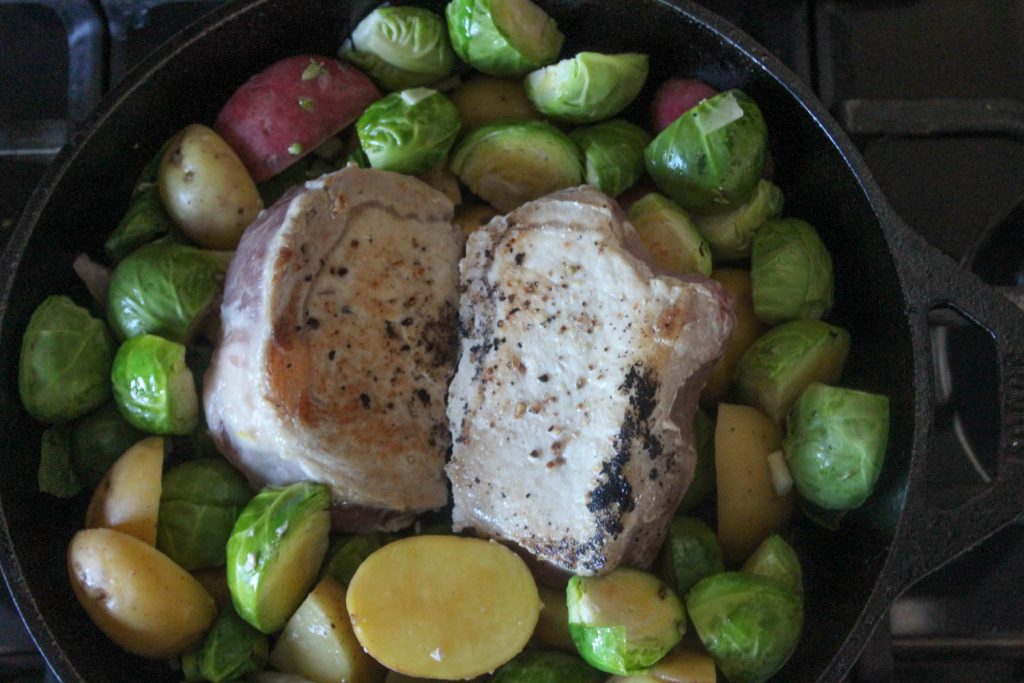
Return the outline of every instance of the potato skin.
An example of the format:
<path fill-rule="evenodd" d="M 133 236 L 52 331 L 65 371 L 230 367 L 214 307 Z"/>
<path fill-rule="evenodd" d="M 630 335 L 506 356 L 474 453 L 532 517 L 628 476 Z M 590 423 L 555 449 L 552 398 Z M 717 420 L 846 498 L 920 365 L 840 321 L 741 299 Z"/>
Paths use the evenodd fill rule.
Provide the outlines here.
<path fill-rule="evenodd" d="M 191 124 L 171 139 L 161 160 L 158 171 L 158 187 L 163 204 L 175 224 L 191 239 L 207 248 L 226 250 L 235 249 L 242 233 L 264 206 L 252 178 L 233 149 L 214 130 L 199 124 Z"/>
<path fill-rule="evenodd" d="M 259 183 L 279 173 L 358 118 L 369 105 L 381 96 L 379 90 L 365 74 L 356 67 L 329 57 L 317 55 L 298 55 L 278 61 L 252 77 L 238 88 L 220 111 L 214 128 L 237 153 L 255 181 Z"/>
<path fill-rule="evenodd" d="M 78 532 L 72 539 L 68 552 L 68 570 L 75 595 L 92 620 L 112 641 L 133 654 L 152 659 L 162 659 L 177 656 L 198 645 L 217 614 L 214 600 L 191 575 L 153 547 L 134 537 L 111 529 L 89 529 Z"/>

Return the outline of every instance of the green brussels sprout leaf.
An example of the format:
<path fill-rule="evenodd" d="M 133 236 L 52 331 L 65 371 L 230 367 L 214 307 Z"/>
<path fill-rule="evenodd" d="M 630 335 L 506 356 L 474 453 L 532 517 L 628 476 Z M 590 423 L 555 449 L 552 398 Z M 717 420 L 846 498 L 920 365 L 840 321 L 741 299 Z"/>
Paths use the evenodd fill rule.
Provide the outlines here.
<path fill-rule="evenodd" d="M 185 346 L 154 335 L 142 335 L 126 340 L 120 347 L 115 355 L 111 377 L 118 409 L 128 422 L 137 428 L 149 433 L 171 435 L 192 433 L 198 422 L 198 400 L 193 377 L 185 363 Z"/>
<path fill-rule="evenodd" d="M 57 497 L 68 498 L 75 496 L 82 490 L 82 485 L 72 465 L 69 428 L 64 423 L 51 426 L 45 430 L 42 436 L 40 452 L 40 462 L 38 472 L 38 485 L 40 491 Z"/>
<path fill-rule="evenodd" d="M 697 228 L 707 240 L 716 261 L 729 261 L 750 258 L 754 237 L 758 229 L 767 221 L 780 215 L 783 205 L 783 194 L 779 188 L 767 180 L 760 179 L 749 199 L 734 209 L 719 213 L 694 215 L 694 220 Z"/>
<path fill-rule="evenodd" d="M 770 220 L 758 230 L 753 243 L 751 262 L 751 273 L 753 304 L 756 316 L 765 323 L 774 324 L 796 319 L 819 319 L 833 304 L 833 269 L 831 256 L 813 227 L 804 221 L 797 219 Z"/>
<path fill-rule="evenodd" d="M 499 668 L 490 683 L 602 683 L 606 678 L 605 674 L 591 667 L 577 657 L 559 651 L 535 649 L 525 651 Z"/>
<path fill-rule="evenodd" d="M 262 670 L 266 664 L 269 653 L 269 645 L 267 636 L 257 630 L 242 619 L 229 607 L 224 607 L 208 633 L 198 654 L 199 671 L 203 679 L 212 683 L 222 683 L 236 680 L 247 674 Z"/>
<path fill-rule="evenodd" d="M 722 550 L 716 535 L 706 524 L 694 518 L 677 516 L 672 520 L 663 549 L 662 565 L 666 576 L 671 578 L 670 583 L 681 596 L 700 580 L 725 570 Z"/>
<path fill-rule="evenodd" d="M 75 470 L 85 487 L 91 490 L 96 487 L 116 460 L 130 447 L 144 438 L 145 434 L 130 424 L 118 411 L 116 403 L 109 401 L 93 411 L 71 423 L 71 457 Z"/>
<path fill-rule="evenodd" d="M 620 567 L 601 577 L 572 576 L 566 588 L 570 634 L 581 656 L 592 666 L 608 673 L 626 675 L 643 672 L 658 661 L 682 639 L 686 629 L 686 614 L 682 603 L 673 591 L 657 578 L 644 572 Z"/>
<path fill-rule="evenodd" d="M 371 104 L 359 118 L 356 125 L 361 148 L 373 168 L 409 174 L 419 174 L 437 166 L 445 157 L 453 144 L 461 127 L 458 111 L 449 98 L 433 90 L 425 88 L 414 88 L 389 95 Z"/>
<path fill-rule="evenodd" d="M 30 415 L 43 422 L 56 422 L 76 418 L 99 406 L 110 396 L 109 378 L 113 354 L 113 340 L 105 323 L 91 316 L 88 310 L 77 305 L 67 296 L 50 296 L 34 311 L 22 339 L 18 379 L 21 401 Z"/>
<path fill-rule="evenodd" d="M 648 55 L 637 53 L 626 53 L 610 55 L 593 52 L 580 52 L 576 56 L 530 73 L 524 82 L 528 96 L 538 111 L 552 118 L 573 123 L 592 123 L 613 117 L 626 108 L 638 95 L 646 80 L 649 68 Z"/>
<path fill-rule="evenodd" d="M 159 196 L 157 185 L 157 178 L 160 161 L 170 141 L 164 143 L 155 156 L 150 159 L 139 175 L 133 188 L 131 202 L 125 215 L 113 232 L 104 243 L 104 251 L 110 259 L 116 263 L 138 248 L 170 233 L 174 228 L 172 220 L 164 208 Z"/>
<path fill-rule="evenodd" d="M 585 172 L 584 176 L 587 183 L 593 185 L 609 196 L 615 197 L 634 185 L 644 173 L 643 151 L 650 141 L 649 133 L 621 118 L 572 131 L 570 137 L 579 147 L 583 155 Z"/>
<path fill-rule="evenodd" d="M 693 432 L 696 455 L 696 463 L 693 477 L 677 510 L 683 512 L 693 509 L 713 496 L 715 488 L 714 437 L 714 424 L 711 419 L 702 409 L 698 408 L 694 416 Z"/>
<path fill-rule="evenodd" d="M 888 441 L 889 423 L 889 399 L 885 396 L 813 382 L 801 394 L 787 420 L 787 434 L 783 442 L 783 449 L 790 472 L 799 493 L 814 504 L 827 510 L 850 510 L 861 506 L 872 492 L 881 470 Z"/>
<path fill-rule="evenodd" d="M 378 7 L 359 23 L 348 40 L 344 42 L 340 52 L 341 56 L 362 69 L 385 90 L 392 91 L 429 85 L 445 77 L 451 72 L 454 62 L 454 54 L 447 38 L 444 22 L 440 16 L 426 9 L 409 6 Z"/>
<path fill-rule="evenodd" d="M 447 4 L 445 12 L 452 46 L 461 59 L 480 72 L 497 76 L 517 77 L 557 60 L 564 38 L 554 21 L 539 7 L 529 0 L 453 0 Z"/>
<path fill-rule="evenodd" d="M 240 616 L 260 631 L 269 634 L 282 628 L 312 588 L 327 549 L 330 526 L 330 493 L 325 485 L 306 482 L 300 482 L 284 487 L 267 487 L 251 499 L 236 522 L 227 544 L 227 579 L 234 606 Z"/>
<path fill-rule="evenodd" d="M 387 543 L 392 540 L 387 534 L 363 534 L 359 535 L 342 535 L 332 539 L 322 568 L 319 576 L 330 576 L 346 588 L 359 566 L 367 557 Z"/>

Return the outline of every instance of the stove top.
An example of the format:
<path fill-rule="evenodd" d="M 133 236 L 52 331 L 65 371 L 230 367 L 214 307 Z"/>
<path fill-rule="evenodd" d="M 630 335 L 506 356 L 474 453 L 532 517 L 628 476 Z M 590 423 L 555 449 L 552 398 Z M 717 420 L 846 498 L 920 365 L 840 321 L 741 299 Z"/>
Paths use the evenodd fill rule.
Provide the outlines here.
<path fill-rule="evenodd" d="M 857 144 L 884 192 L 901 217 L 931 243 L 994 285 L 1014 289 L 1024 284 L 1024 0 L 781 0 L 758 4 L 745 0 L 705 0 L 704 5 L 743 28 L 809 83 Z M 88 115 L 103 94 L 161 42 L 211 8 L 220 0 L 0 0 L 0 231 L 2 245 L 36 183 L 74 127 Z M 1024 594 L 1019 585 L 1024 562 L 1024 525 L 1010 527 L 912 588 L 892 609 L 848 679 L 852 682 L 911 681 L 1024 681 Z M 978 410 L 976 406 L 996 405 L 994 357 L 987 334 L 952 311 L 938 311 L 931 320 L 937 356 L 937 428 L 930 496 L 950 508 L 988 483 L 995 468 L 995 410 Z M 0 681 L 41 680 L 46 670 L 9 603 L 0 602 Z"/>

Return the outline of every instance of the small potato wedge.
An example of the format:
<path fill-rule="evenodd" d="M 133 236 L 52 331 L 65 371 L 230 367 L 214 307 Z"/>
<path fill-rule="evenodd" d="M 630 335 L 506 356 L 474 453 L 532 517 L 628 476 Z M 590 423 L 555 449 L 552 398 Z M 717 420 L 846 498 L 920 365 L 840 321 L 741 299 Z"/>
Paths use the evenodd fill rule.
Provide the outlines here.
<path fill-rule="evenodd" d="M 79 531 L 72 539 L 68 552 L 68 570 L 75 595 L 94 623 L 114 642 L 129 652 L 146 658 L 161 659 L 177 656 L 199 645 L 216 616 L 217 610 L 213 599 L 191 575 L 153 547 L 135 537 L 115 530 L 102 528 Z"/>
<path fill-rule="evenodd" d="M 188 126 L 171 139 L 161 160 L 158 172 L 158 186 L 162 202 L 174 222 L 190 239 L 209 249 L 228 250 L 236 248 L 242 233 L 263 207 L 262 199 L 251 176 L 236 153 L 216 132 L 199 123 Z"/>
<path fill-rule="evenodd" d="M 732 302 L 736 318 L 736 322 L 722 356 L 712 369 L 700 397 L 701 404 L 711 407 L 725 397 L 731 385 L 733 373 L 739 360 L 754 341 L 763 334 L 768 327 L 756 318 L 753 307 L 751 279 L 749 271 L 737 269 L 715 269 L 710 277 L 723 285 Z"/>
<path fill-rule="evenodd" d="M 316 683 L 334 683 L 341 680 L 350 683 L 381 683 L 386 671 L 364 651 L 353 633 L 346 607 L 346 592 L 339 582 L 330 577 L 323 577 L 289 620 L 270 654 L 269 663 L 280 671 L 297 675 Z"/>
<path fill-rule="evenodd" d="M 768 462 L 768 455 L 780 448 L 782 436 L 780 428 L 770 419 L 752 407 L 722 403 L 719 405 L 715 436 L 715 454 L 718 512 L 718 534 L 727 566 L 739 566 L 766 537 L 785 528 L 791 515 L 794 503 L 794 492 L 780 497 L 775 493 Z"/>
<path fill-rule="evenodd" d="M 162 471 L 164 456 L 164 439 L 159 437 L 148 437 L 130 447 L 112 466 L 94 492 L 86 513 L 85 528 L 111 528 L 135 537 L 150 545 L 155 547 L 160 498 L 162 490 Z"/>
<path fill-rule="evenodd" d="M 522 651 L 535 628 L 541 607 L 536 584 L 522 558 L 498 543 L 478 539 L 430 535 L 406 538 L 384 546 L 364 561 L 348 586 L 347 607 L 356 634 L 365 651 L 390 669 L 417 678 L 466 679 L 492 671 Z"/>

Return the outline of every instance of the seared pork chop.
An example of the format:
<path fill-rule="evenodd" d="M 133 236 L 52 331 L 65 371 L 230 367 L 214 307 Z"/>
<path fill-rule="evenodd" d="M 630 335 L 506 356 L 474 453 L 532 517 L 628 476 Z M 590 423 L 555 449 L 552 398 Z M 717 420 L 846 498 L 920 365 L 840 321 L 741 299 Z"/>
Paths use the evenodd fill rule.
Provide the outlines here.
<path fill-rule="evenodd" d="M 456 363 L 458 264 L 465 243 L 460 229 L 452 224 L 453 206 L 447 197 L 413 177 L 348 167 L 292 191 L 256 220 L 244 235 L 228 272 L 222 309 L 222 337 L 205 380 L 204 402 L 207 421 L 218 447 L 257 485 L 313 480 L 329 484 L 334 497 L 336 528 L 357 531 L 397 528 L 409 522 L 416 513 L 441 507 L 448 501 L 443 469 L 450 441 L 445 412 L 446 389 Z"/>
<path fill-rule="evenodd" d="M 658 277 L 630 249 L 638 240 L 614 201 L 588 186 L 552 194 L 493 221 L 470 237 L 461 271 L 460 325 L 464 336 L 460 363 L 449 390 L 448 413 L 455 444 L 447 472 L 452 484 L 455 528 L 512 541 L 544 561 L 578 574 L 601 574 L 621 564 L 648 566 L 660 546 L 672 514 L 692 476 L 694 464 L 691 425 L 698 394 L 735 321 L 728 297 L 717 283 L 699 276 L 682 278 Z M 675 423 L 669 416 L 678 395 Z"/>

